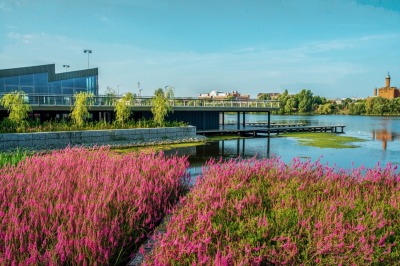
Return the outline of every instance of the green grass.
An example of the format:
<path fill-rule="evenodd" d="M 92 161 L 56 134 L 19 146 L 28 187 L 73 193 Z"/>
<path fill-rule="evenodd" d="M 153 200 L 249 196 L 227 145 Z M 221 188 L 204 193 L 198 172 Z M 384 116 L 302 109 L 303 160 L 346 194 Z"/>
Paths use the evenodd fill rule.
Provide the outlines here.
<path fill-rule="evenodd" d="M 26 151 L 18 150 L 14 152 L 0 152 L 0 167 L 2 167 L 7 164 L 15 165 L 22 160 L 23 160 L 28 156 L 28 152 Z"/>
<path fill-rule="evenodd" d="M 319 133 L 311 132 L 313 133 L 305 132 L 300 133 L 285 133 L 280 136 L 287 137 L 296 138 L 300 145 L 307 146 L 322 148 L 334 148 L 338 149 L 345 148 L 356 148 L 360 146 L 354 143 L 360 142 L 364 142 L 365 140 L 359 138 L 347 136 L 331 133 Z"/>
<path fill-rule="evenodd" d="M 111 147 L 111 151 L 112 150 L 117 153 L 124 153 L 135 152 L 139 151 L 143 152 L 150 151 L 148 152 L 159 151 L 163 150 L 162 151 L 174 149 L 179 148 L 196 146 L 205 144 L 203 143 L 205 142 L 186 142 L 184 143 L 161 144 L 159 145 L 137 146 L 130 146 L 114 148 Z"/>

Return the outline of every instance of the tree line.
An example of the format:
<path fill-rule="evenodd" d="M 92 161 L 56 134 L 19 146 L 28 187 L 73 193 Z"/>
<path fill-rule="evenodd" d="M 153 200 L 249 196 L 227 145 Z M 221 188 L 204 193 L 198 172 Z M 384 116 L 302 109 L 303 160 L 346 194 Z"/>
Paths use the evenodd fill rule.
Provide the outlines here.
<path fill-rule="evenodd" d="M 357 100 L 353 100 L 349 98 L 340 101 L 330 100 L 314 94 L 309 90 L 304 89 L 296 94 L 289 94 L 287 89 L 277 97 L 280 102 L 280 110 L 275 113 L 281 114 L 338 114 L 361 115 L 400 115 L 400 98 L 388 99 L 380 97 L 370 97 L 366 99 Z M 269 95 L 267 94 L 261 94 L 258 99 L 266 100 L 270 100 Z"/>

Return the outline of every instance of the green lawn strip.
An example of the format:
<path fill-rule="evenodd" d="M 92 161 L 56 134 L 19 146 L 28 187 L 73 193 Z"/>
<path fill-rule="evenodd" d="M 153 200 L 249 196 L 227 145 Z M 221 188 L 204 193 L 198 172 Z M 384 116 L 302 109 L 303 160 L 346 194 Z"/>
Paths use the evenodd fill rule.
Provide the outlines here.
<path fill-rule="evenodd" d="M 299 132 L 301 133 L 285 133 L 280 136 L 287 137 L 296 138 L 300 145 L 307 146 L 317 147 L 322 148 L 356 148 L 360 146 L 355 144 L 357 142 L 363 142 L 366 140 L 358 138 L 331 133 Z"/>
<path fill-rule="evenodd" d="M 111 147 L 111 151 L 112 150 L 118 153 L 128 153 L 134 151 L 159 151 L 164 150 L 162 151 L 169 150 L 179 148 L 190 147 L 195 146 L 202 145 L 205 143 L 200 141 L 201 142 L 188 142 L 182 143 L 162 144 L 157 145 L 137 146 L 116 147 L 115 148 Z"/>

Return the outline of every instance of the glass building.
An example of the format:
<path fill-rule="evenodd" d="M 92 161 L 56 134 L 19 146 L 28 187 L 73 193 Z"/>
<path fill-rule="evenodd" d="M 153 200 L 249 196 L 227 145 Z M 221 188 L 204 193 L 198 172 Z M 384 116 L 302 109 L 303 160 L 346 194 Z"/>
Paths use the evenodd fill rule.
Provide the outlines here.
<path fill-rule="evenodd" d="M 93 93 L 96 97 L 98 94 L 98 68 L 60 73 L 55 73 L 55 64 L 49 64 L 47 65 L 35 66 L 0 70 L 0 95 L 15 91 L 23 91 L 29 95 L 54 96 L 52 95 L 71 96 L 79 92 L 86 92 Z"/>

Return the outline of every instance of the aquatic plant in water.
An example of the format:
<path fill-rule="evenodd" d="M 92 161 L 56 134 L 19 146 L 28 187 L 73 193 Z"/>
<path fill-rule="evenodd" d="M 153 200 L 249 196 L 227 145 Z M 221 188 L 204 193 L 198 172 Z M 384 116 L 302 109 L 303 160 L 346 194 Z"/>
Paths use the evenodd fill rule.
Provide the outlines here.
<path fill-rule="evenodd" d="M 156 225 L 187 188 L 188 178 L 186 171 L 188 164 L 186 157 L 165 157 L 162 152 L 157 153 L 117 155 L 105 147 L 97 149 L 69 148 L 46 155 L 27 158 L 14 167 L 6 166 L 0 170 L 0 265 L 104 265 L 121 263 Z"/>
<path fill-rule="evenodd" d="M 203 175 L 198 181 L 193 189 L 173 212 L 165 234 L 157 239 L 154 249 L 145 262 L 146 265 L 344 265 L 396 265 L 400 260 L 400 177 L 395 166 L 389 165 L 382 167 L 378 165 L 372 169 L 341 170 L 317 163 L 305 162 L 295 158 L 289 165 L 278 159 L 267 159 L 259 161 L 253 160 L 232 160 L 226 163 L 212 161 L 205 166 Z"/>

